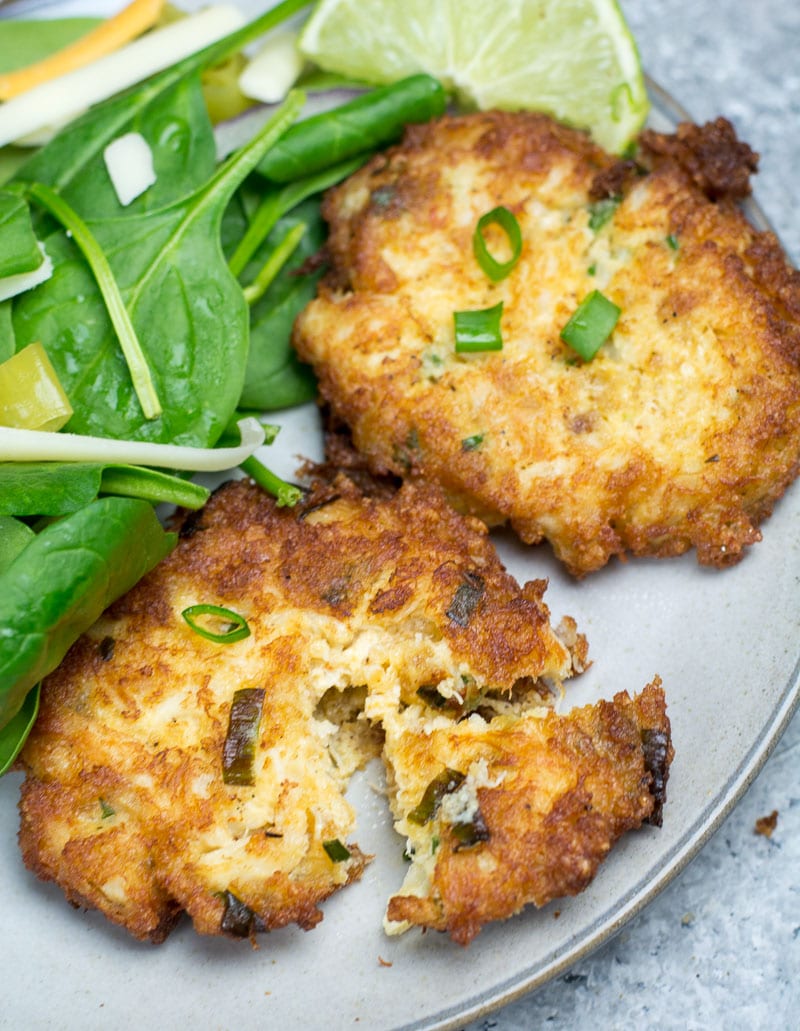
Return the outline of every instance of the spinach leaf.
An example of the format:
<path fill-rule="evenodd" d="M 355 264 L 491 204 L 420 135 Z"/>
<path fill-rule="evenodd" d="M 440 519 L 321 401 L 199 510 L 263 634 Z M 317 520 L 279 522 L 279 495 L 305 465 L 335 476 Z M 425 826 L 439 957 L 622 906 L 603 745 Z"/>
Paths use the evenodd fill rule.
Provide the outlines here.
<path fill-rule="evenodd" d="M 303 97 L 293 95 L 252 142 L 232 157 L 199 190 L 159 210 L 87 222 L 110 265 L 148 363 L 164 412 L 155 420 L 143 415 L 98 286 L 72 240 L 60 229 L 43 241 L 55 267 L 51 279 L 18 298 L 12 310 L 18 347 L 38 339 L 43 343 L 75 411 L 67 430 L 78 433 L 202 446 L 212 446 L 229 420 L 241 393 L 249 343 L 249 312 L 240 287 L 226 264 L 220 245 L 220 221 L 233 193 L 297 114 Z"/>
<path fill-rule="evenodd" d="M 18 175 L 21 180 L 43 182 L 62 193 L 69 202 L 88 219 L 91 211 L 82 211 L 69 192 L 73 189 L 80 190 L 79 182 L 89 169 L 98 167 L 105 147 L 116 138 L 129 130 L 133 122 L 161 96 L 198 72 L 224 59 L 307 6 L 310 0 L 285 0 L 236 32 L 199 52 L 185 58 L 164 71 L 125 92 L 93 107 L 82 116 L 72 122 L 23 166 Z"/>
<path fill-rule="evenodd" d="M 0 148 L 0 185 L 9 181 L 12 177 L 24 164 L 30 157 L 30 150 L 19 147 L 9 145 L 4 147 Z"/>
<path fill-rule="evenodd" d="M 30 211 L 26 202 L 18 196 L 0 191 L 0 234 L 2 238 L 2 248 L 0 248 L 0 279 L 34 270 L 39 267 L 43 259 L 34 234 L 31 220 Z"/>
<path fill-rule="evenodd" d="M 212 127 L 208 117 L 198 75 L 191 75 L 131 109 L 120 99 L 114 99 L 92 110 L 75 124 L 69 133 L 61 134 L 29 160 L 17 173 L 16 182 L 40 182 L 55 188 L 68 204 L 89 221 L 143 213 L 163 207 L 194 192 L 210 179 L 216 167 L 216 154 Z M 121 206 L 106 169 L 103 153 L 105 145 L 127 132 L 138 132 L 145 138 L 152 152 L 156 182 L 125 209 Z M 98 136 L 105 141 L 103 147 L 97 147 Z"/>
<path fill-rule="evenodd" d="M 304 119 L 293 126 L 259 164 L 258 171 L 271 181 L 287 183 L 359 154 L 385 145 L 400 137 L 406 124 L 426 121 L 443 113 L 446 105 L 446 94 L 440 82 L 427 74 L 416 74 L 387 86 L 374 89 L 333 110 Z"/>
<path fill-rule="evenodd" d="M 19 711 L 12 717 L 8 724 L 0 729 L 0 777 L 8 771 L 19 753 L 38 715 L 40 695 L 40 685 L 37 685 L 28 692 Z"/>
<path fill-rule="evenodd" d="M 316 393 L 316 381 L 310 368 L 299 361 L 290 344 L 292 327 L 297 316 L 314 295 L 322 270 L 301 274 L 301 266 L 321 248 L 326 238 L 326 228 L 320 212 L 320 200 L 316 198 L 303 203 L 278 221 L 251 265 L 256 267 L 262 258 L 287 231 L 297 224 L 304 224 L 306 231 L 292 258 L 251 311 L 251 341 L 244 386 L 240 403 L 243 407 L 265 410 L 274 410 L 291 406 L 313 398 Z"/>
<path fill-rule="evenodd" d="M 165 473 L 147 468 L 115 464 L 74 462 L 12 463 L 0 463 L 0 516 L 61 516 L 77 511 L 102 493 L 142 498 L 155 504 L 168 503 L 194 509 L 201 508 L 210 494 L 206 488 Z"/>
<path fill-rule="evenodd" d="M 16 350 L 12 319 L 12 304 L 9 299 L 8 301 L 0 302 L 0 364 L 13 356 Z"/>
<path fill-rule="evenodd" d="M 5 570 L 35 535 L 33 530 L 23 522 L 8 515 L 0 515 L 0 575 Z"/>
<path fill-rule="evenodd" d="M 54 19 L 28 20 L 17 19 L 4 21 L 0 35 L 0 72 L 10 72 L 46 58 L 51 54 L 71 44 L 101 23 L 103 19 L 83 17 Z"/>
<path fill-rule="evenodd" d="M 95 500 L 79 511 L 48 526 L 32 539 L 0 577 L 0 722 L 2 728 L 19 712 L 30 689 L 59 664 L 71 644 L 99 617 L 107 606 L 127 591 L 173 548 L 176 536 L 164 532 L 151 506 L 145 501 L 117 498 Z"/>

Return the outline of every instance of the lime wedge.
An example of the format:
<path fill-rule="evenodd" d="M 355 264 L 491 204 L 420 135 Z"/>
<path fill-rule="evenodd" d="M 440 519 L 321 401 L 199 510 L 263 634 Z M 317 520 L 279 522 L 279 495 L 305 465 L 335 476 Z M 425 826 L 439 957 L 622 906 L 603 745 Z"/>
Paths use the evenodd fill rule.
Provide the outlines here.
<path fill-rule="evenodd" d="M 300 48 L 304 55 L 322 68 L 373 83 L 387 83 L 422 70 L 437 77 L 467 107 L 540 110 L 568 124 L 589 130 L 598 143 L 613 152 L 621 152 L 643 125 L 649 108 L 640 60 L 635 43 L 616 0 L 507 0 L 497 3 L 476 0 L 319 0 L 301 35 Z"/>

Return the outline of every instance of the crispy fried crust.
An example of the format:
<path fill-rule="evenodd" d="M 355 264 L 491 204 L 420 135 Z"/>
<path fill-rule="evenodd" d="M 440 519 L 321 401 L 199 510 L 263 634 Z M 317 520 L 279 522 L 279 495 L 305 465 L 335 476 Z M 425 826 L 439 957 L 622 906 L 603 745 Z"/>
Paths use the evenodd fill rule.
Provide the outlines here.
<path fill-rule="evenodd" d="M 681 126 L 674 136 L 646 132 L 637 162 L 612 160 L 582 135 L 534 114 L 485 112 L 412 127 L 402 145 L 382 154 L 326 196 L 332 270 L 295 328 L 295 345 L 318 372 L 322 394 L 377 473 L 416 474 L 441 483 L 454 504 L 494 525 L 508 521 L 527 543 L 546 540 L 576 576 L 600 568 L 615 554 L 674 556 L 694 547 L 701 563 L 722 567 L 735 563 L 760 536 L 759 525 L 797 474 L 800 431 L 800 275 L 789 267 L 774 236 L 754 231 L 732 201 L 747 193 L 757 158 L 723 119 L 704 127 Z M 472 235 L 479 217 L 501 203 L 515 213 L 525 242 L 519 264 L 505 280 L 493 285 L 473 258 Z M 589 364 L 576 359 L 559 334 L 580 301 L 598 288 L 623 311 L 612 337 Z M 503 352 L 455 355 L 452 312 L 488 308 L 503 300 Z M 598 200 L 621 198 L 607 223 L 590 227 Z M 501 258 L 506 241 L 491 226 L 486 241 Z"/>
<path fill-rule="evenodd" d="M 342 793 L 349 774 L 370 751 L 352 726 L 337 730 L 335 694 L 365 687 L 367 715 L 375 722 L 417 697 L 420 686 L 436 689 L 454 712 L 466 695 L 492 694 L 494 706 L 511 692 L 531 693 L 536 701 L 585 659 L 585 644 L 566 623 L 567 645 L 550 630 L 541 581 L 520 588 L 501 566 L 481 524 L 457 517 L 434 488 L 408 485 L 390 498 L 368 499 L 341 476 L 294 510 L 280 509 L 258 489 L 242 481 L 220 489 L 202 512 L 185 519 L 177 550 L 87 632 L 43 686 L 41 714 L 20 758 L 27 775 L 22 791 L 20 843 L 25 863 L 42 878 L 57 881 L 74 904 L 95 907 L 140 938 L 161 941 L 184 909 L 200 933 L 242 936 L 291 923 L 310 929 L 322 918 L 317 904 L 361 873 L 367 859 L 353 843 L 347 861 L 332 861 L 323 843 L 348 840 L 354 816 Z M 223 783 L 222 760 L 234 691 L 244 688 L 264 689 L 252 787 Z M 252 634 L 236 643 L 212 643 L 190 629 L 180 613 L 198 602 L 223 606 L 245 617 Z"/>
<path fill-rule="evenodd" d="M 388 921 L 447 931 L 456 942 L 467 945 L 487 922 L 512 916 L 530 902 L 540 907 L 552 900 L 580 892 L 587 886 L 614 843 L 623 833 L 646 822 L 660 822 L 660 810 L 672 752 L 669 723 L 659 679 L 632 700 L 626 692 L 563 716 L 497 718 L 488 724 L 476 718 L 427 731 L 425 717 L 409 710 L 387 727 L 385 751 L 394 773 L 396 789 L 394 803 L 399 829 L 409 835 L 414 866 L 406 882 L 409 889 L 389 900 Z M 468 775 L 460 790 L 467 796 L 455 810 L 462 822 L 449 820 L 444 802 L 433 819 L 421 826 L 408 818 L 429 784 L 445 768 Z"/>

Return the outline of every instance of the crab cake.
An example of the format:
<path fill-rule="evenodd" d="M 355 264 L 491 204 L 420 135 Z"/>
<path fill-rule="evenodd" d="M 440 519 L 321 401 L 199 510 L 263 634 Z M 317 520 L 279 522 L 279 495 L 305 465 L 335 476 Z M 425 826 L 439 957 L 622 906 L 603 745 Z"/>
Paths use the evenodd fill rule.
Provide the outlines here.
<path fill-rule="evenodd" d="M 485 711 L 456 722 L 434 718 L 420 706 L 410 707 L 386 723 L 385 757 L 393 775 L 393 803 L 397 829 L 408 837 L 407 853 L 412 862 L 401 892 L 389 901 L 386 926 L 389 933 L 399 933 L 413 924 L 448 932 L 455 941 L 466 946 L 487 922 L 506 918 L 531 903 L 541 907 L 551 900 L 583 891 L 614 843 L 623 833 L 647 822 L 659 825 L 669 767 L 673 753 L 663 691 L 657 679 L 632 700 L 626 692 L 559 717 L 555 712 L 495 715 Z"/>
<path fill-rule="evenodd" d="M 434 487 L 408 485 L 390 497 L 368 498 L 342 476 L 294 509 L 280 509 L 256 487 L 242 480 L 219 489 L 202 511 L 185 519 L 175 551 L 98 621 L 43 684 L 41 714 L 23 750 L 20 845 L 26 864 L 42 878 L 58 882 L 71 902 L 96 908 L 140 938 L 161 941 L 184 909 L 200 933 L 246 937 L 293 922 L 310 929 L 322 918 L 317 904 L 362 873 L 367 858 L 350 839 L 355 817 L 343 794 L 349 774 L 381 747 L 370 727 L 432 690 L 452 708 L 486 699 L 497 707 L 505 697 L 540 706 L 585 659 L 585 643 L 567 618 L 560 638 L 550 627 L 541 581 L 520 587 L 502 568 L 482 524 L 456 515 Z"/>
<path fill-rule="evenodd" d="M 759 525 L 797 473 L 800 420 L 800 274 L 790 269 L 773 235 L 755 231 L 735 204 L 747 193 L 757 158 L 723 119 L 700 128 L 683 124 L 674 137 L 645 132 L 635 161 L 612 158 L 583 135 L 536 114 L 489 112 L 449 117 L 409 129 L 403 143 L 376 158 L 325 197 L 331 270 L 295 327 L 296 350 L 318 373 L 321 393 L 375 471 L 418 475 L 441 484 L 455 506 L 494 525 L 508 522 L 527 544 L 546 539 L 571 572 L 578 576 L 600 568 L 614 555 L 674 556 L 695 547 L 700 563 L 722 567 L 738 561 L 746 547 L 760 539 Z M 504 279 L 493 283 L 472 253 L 478 219 L 501 205 L 514 214 L 523 238 L 518 263 Z M 621 310 L 613 331 L 592 360 L 584 361 L 561 339 L 561 332 L 580 304 L 596 290 Z M 455 353 L 453 313 L 490 309 L 502 302 L 502 351 Z M 509 256 L 509 240 L 496 224 L 483 230 L 488 249 L 501 262 Z"/>

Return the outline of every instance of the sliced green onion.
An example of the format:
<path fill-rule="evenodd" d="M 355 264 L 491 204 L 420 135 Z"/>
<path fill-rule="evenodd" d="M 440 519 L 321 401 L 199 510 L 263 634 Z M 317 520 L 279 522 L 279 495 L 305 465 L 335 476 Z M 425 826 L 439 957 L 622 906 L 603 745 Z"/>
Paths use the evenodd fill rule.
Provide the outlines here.
<path fill-rule="evenodd" d="M 596 289 L 586 296 L 562 330 L 560 336 L 584 361 L 590 361 L 610 335 L 615 327 L 622 310 Z"/>
<path fill-rule="evenodd" d="M 434 708 L 441 709 L 446 705 L 448 700 L 439 692 L 435 686 L 431 685 L 422 685 L 417 690 L 417 695 L 427 704 Z"/>
<path fill-rule="evenodd" d="M 423 825 L 430 821 L 436 813 L 444 796 L 457 790 L 465 780 L 465 774 L 445 767 L 428 785 L 419 804 L 408 813 L 408 820 L 414 824 Z"/>
<path fill-rule="evenodd" d="M 523 241 L 519 224 L 513 213 L 505 206 L 499 206 L 484 214 L 479 220 L 473 235 L 473 249 L 476 259 L 482 270 L 493 282 L 498 282 L 508 276 L 518 262 L 522 252 Z M 484 235 L 484 229 L 493 224 L 498 225 L 506 234 L 511 250 L 511 257 L 505 262 L 498 261 L 489 252 Z"/>
<path fill-rule="evenodd" d="M 108 819 L 116 815 L 116 810 L 101 797 L 99 801 L 101 809 L 101 819 L 104 820 Z"/>
<path fill-rule="evenodd" d="M 484 440 L 484 434 L 477 433 L 461 440 L 461 447 L 462 451 L 471 451 L 479 449 Z"/>
<path fill-rule="evenodd" d="M 276 498 L 277 507 L 293 507 L 303 498 L 303 491 L 298 487 L 285 481 L 279 477 L 255 458 L 251 457 L 240 463 L 241 470 L 263 489 Z"/>
<path fill-rule="evenodd" d="M 181 614 L 186 622 L 198 635 L 216 643 L 230 644 L 250 636 L 250 629 L 244 617 L 230 609 L 212 604 L 196 604 L 183 610 Z M 221 625 L 220 631 L 214 631 L 203 625 L 197 620 L 204 616 L 211 617 Z"/>
<path fill-rule="evenodd" d="M 220 897 L 224 902 L 224 910 L 220 926 L 222 932 L 236 938 L 249 938 L 257 927 L 257 917 L 251 908 L 227 889 Z"/>
<path fill-rule="evenodd" d="M 501 350 L 503 346 L 500 322 L 503 311 L 503 301 L 489 309 L 454 312 L 455 334 L 455 349 L 457 353 L 470 353 Z"/>
<path fill-rule="evenodd" d="M 467 627 L 485 591 L 485 584 L 483 578 L 475 572 L 467 571 L 464 575 L 462 582 L 459 586 L 446 613 L 449 619 L 462 627 Z"/>
<path fill-rule="evenodd" d="M 222 766 L 224 783 L 242 786 L 251 786 L 255 781 L 254 763 L 265 692 L 264 688 L 246 688 L 238 690 L 234 693 L 229 716 L 229 726 L 223 746 Z"/>
<path fill-rule="evenodd" d="M 491 835 L 479 808 L 475 813 L 471 821 L 464 823 L 457 823 L 452 825 L 452 832 L 457 842 L 453 850 L 456 852 L 474 847 L 476 845 L 490 840 Z"/>
<path fill-rule="evenodd" d="M 47 353 L 39 341 L 28 345 L 0 365 L 0 425 L 40 431 L 58 431 L 66 424 L 73 413 L 73 409 Z"/>
<path fill-rule="evenodd" d="M 106 256 L 87 224 L 55 191 L 41 183 L 32 183 L 27 188 L 28 195 L 47 211 L 68 231 L 83 254 L 94 275 L 103 298 L 131 376 L 132 383 L 146 419 L 154 419 L 161 415 L 162 408 L 152 378 L 150 369 L 113 273 Z"/>
<path fill-rule="evenodd" d="M 666 242 L 669 248 L 674 251 L 678 250 L 680 245 L 677 236 L 674 234 L 669 234 L 666 238 Z"/>
<path fill-rule="evenodd" d="M 6 773 L 11 767 L 22 747 L 38 715 L 40 696 L 40 685 L 36 684 L 27 694 L 19 711 L 0 730 L 0 776 Z"/>
<path fill-rule="evenodd" d="M 589 227 L 592 231 L 597 232 L 607 224 L 613 217 L 617 208 L 622 198 L 616 197 L 605 198 L 594 203 L 589 206 Z"/>
<path fill-rule="evenodd" d="M 302 223 L 298 223 L 287 232 L 273 250 L 251 284 L 243 289 L 245 299 L 250 306 L 256 303 L 264 294 L 282 268 L 289 260 L 299 244 L 306 230 L 306 226 Z"/>
<path fill-rule="evenodd" d="M 351 857 L 350 851 L 343 845 L 339 839 L 334 839 L 323 842 L 323 848 L 333 863 L 343 862 L 347 860 Z"/>

